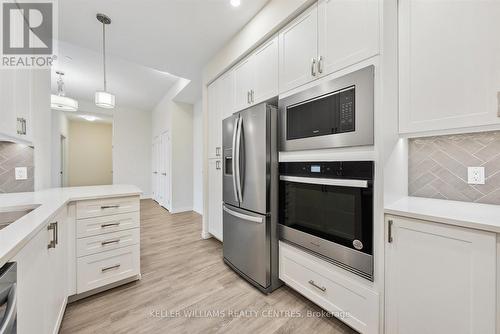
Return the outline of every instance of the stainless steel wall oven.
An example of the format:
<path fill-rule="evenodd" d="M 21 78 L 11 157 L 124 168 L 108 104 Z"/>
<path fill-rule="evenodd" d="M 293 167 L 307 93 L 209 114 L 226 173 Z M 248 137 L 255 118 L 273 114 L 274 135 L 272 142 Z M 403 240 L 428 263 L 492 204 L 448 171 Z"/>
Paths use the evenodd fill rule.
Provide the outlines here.
<path fill-rule="evenodd" d="M 280 163 L 279 210 L 279 221 L 280 239 L 293 243 L 319 255 L 340 266 L 370 280 L 373 280 L 373 187 L 374 163 L 370 161 L 349 161 L 345 162 L 286 162 Z"/>

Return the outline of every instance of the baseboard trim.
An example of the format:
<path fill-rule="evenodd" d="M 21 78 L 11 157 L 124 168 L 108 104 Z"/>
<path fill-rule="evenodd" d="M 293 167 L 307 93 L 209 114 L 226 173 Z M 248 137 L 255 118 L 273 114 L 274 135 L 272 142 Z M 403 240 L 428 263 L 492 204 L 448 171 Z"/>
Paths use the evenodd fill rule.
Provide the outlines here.
<path fill-rule="evenodd" d="M 184 208 L 174 208 L 171 210 L 170 211 L 172 214 L 186 212 L 193 211 L 193 208 L 191 207 L 186 207 Z"/>

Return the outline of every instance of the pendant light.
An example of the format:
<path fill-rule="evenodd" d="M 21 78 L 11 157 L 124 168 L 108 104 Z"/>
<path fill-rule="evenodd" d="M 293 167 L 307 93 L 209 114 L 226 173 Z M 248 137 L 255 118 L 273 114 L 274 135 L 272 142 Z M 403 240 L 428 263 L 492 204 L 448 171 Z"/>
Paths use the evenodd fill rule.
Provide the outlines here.
<path fill-rule="evenodd" d="M 97 14 L 96 17 L 98 21 L 102 23 L 103 29 L 103 67 L 104 89 L 101 91 L 96 91 L 95 96 L 95 103 L 98 107 L 110 109 L 115 107 L 115 96 L 107 92 L 106 71 L 106 64 L 105 41 L 105 26 L 111 24 L 111 19 L 107 16 L 103 14 Z"/>
<path fill-rule="evenodd" d="M 56 110 L 69 111 L 78 111 L 78 101 L 71 98 L 65 96 L 64 88 L 64 84 L 63 80 L 64 72 L 60 71 L 55 72 L 58 76 L 57 84 L 58 88 L 57 95 L 51 93 L 51 108 Z"/>

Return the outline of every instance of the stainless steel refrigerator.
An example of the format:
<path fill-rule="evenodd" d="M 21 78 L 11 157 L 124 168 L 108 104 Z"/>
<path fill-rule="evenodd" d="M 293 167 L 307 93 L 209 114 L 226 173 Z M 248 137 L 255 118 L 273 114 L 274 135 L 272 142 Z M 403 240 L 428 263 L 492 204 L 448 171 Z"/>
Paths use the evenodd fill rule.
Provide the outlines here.
<path fill-rule="evenodd" d="M 233 269 L 244 278 L 263 292 L 268 293 L 280 286 L 280 282 L 278 278 L 278 232 L 277 228 L 278 196 L 277 108 L 267 103 L 262 103 L 239 112 L 223 121 L 223 254 L 225 263 Z"/>

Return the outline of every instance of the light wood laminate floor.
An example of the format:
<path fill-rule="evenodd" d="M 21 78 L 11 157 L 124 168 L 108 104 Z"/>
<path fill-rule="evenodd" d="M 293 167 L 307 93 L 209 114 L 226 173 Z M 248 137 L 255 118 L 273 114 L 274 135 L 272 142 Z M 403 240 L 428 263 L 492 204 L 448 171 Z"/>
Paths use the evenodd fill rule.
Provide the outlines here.
<path fill-rule="evenodd" d="M 171 214 L 151 200 L 142 200 L 141 205 L 141 280 L 87 298 L 68 305 L 59 333 L 241 333 L 356 333 L 337 319 L 321 315 L 321 309 L 287 287 L 283 287 L 266 296 L 247 283 L 222 262 L 222 244 L 214 239 L 201 240 L 201 216 L 193 212 Z M 317 312 L 314 317 L 308 312 Z"/>

